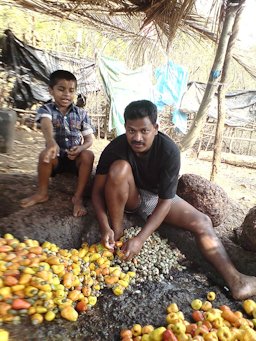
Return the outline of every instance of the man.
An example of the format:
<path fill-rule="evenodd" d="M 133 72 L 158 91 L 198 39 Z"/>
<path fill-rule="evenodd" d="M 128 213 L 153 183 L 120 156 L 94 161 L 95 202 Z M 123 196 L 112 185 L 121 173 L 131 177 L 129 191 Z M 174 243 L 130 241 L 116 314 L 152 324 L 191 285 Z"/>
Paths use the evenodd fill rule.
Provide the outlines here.
<path fill-rule="evenodd" d="M 145 220 L 145 224 L 138 235 L 124 243 L 122 249 L 125 260 L 130 260 L 139 253 L 145 241 L 162 223 L 168 224 L 191 231 L 194 235 L 201 251 L 204 256 L 217 270 L 227 283 L 235 299 L 244 299 L 251 296 L 256 295 L 256 277 L 247 276 L 238 272 L 233 265 L 222 244 L 215 234 L 210 218 L 176 195 L 180 165 L 180 156 L 179 149 L 169 137 L 158 131 L 157 118 L 157 108 L 151 101 L 141 100 L 130 103 L 125 109 L 124 116 L 126 133 L 113 140 L 103 151 L 98 164 L 93 188 L 92 199 L 99 224 L 103 245 L 113 249 L 115 243 L 123 234 L 123 218 L 124 212 L 138 212 Z"/>

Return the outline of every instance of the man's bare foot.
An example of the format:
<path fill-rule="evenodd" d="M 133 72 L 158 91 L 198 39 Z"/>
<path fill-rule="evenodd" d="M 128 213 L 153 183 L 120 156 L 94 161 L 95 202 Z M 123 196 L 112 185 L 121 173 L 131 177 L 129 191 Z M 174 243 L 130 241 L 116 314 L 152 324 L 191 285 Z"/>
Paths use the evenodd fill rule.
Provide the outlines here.
<path fill-rule="evenodd" d="M 256 296 L 256 277 L 244 275 L 245 274 L 240 274 L 240 276 L 237 280 L 237 281 L 233 283 L 231 287 L 230 287 L 233 298 L 237 300 L 243 300 L 249 298 L 253 296 Z"/>
<path fill-rule="evenodd" d="M 22 199 L 20 203 L 20 206 L 24 208 L 32 206 L 36 204 L 46 202 L 48 199 L 48 195 L 42 195 L 38 193 L 35 194 L 29 197 Z"/>
<path fill-rule="evenodd" d="M 87 211 L 83 203 L 83 200 L 80 198 L 78 199 L 74 196 L 73 195 L 72 202 L 74 206 L 73 211 L 73 216 L 78 217 L 85 216 L 87 213 Z"/>

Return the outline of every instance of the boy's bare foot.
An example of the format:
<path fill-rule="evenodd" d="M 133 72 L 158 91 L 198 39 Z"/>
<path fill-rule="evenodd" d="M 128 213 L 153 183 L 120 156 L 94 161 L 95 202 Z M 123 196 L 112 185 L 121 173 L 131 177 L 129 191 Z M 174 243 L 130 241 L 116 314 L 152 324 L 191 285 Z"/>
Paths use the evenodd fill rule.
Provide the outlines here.
<path fill-rule="evenodd" d="M 231 292 L 234 299 L 239 300 L 243 300 L 249 298 L 253 296 L 256 296 L 256 277 L 244 275 L 245 274 L 240 274 L 239 278 L 232 284 L 231 288 Z"/>
<path fill-rule="evenodd" d="M 87 213 L 87 211 L 83 203 L 83 201 L 82 199 L 78 199 L 74 196 L 73 195 L 72 202 L 74 206 L 73 211 L 73 216 L 78 217 L 85 216 Z"/>
<path fill-rule="evenodd" d="M 37 193 L 29 197 L 22 199 L 20 203 L 20 206 L 24 208 L 32 206 L 38 203 L 42 203 L 47 201 L 48 199 L 48 195 L 42 195 Z"/>

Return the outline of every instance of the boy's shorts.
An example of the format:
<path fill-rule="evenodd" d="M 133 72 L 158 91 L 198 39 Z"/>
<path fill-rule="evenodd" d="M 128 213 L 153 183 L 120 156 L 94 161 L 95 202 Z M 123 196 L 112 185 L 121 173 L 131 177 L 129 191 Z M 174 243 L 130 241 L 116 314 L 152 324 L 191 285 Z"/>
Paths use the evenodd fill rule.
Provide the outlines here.
<path fill-rule="evenodd" d="M 51 175 L 53 178 L 56 174 L 63 173 L 72 173 L 78 175 L 78 169 L 76 165 L 76 160 L 71 160 L 65 155 L 58 157 L 58 164 L 53 170 Z"/>
<path fill-rule="evenodd" d="M 139 215 L 146 221 L 149 216 L 151 215 L 155 208 L 158 202 L 159 196 L 156 194 L 143 189 L 139 189 L 140 197 L 141 201 L 139 207 L 132 212 L 130 211 L 125 210 L 126 213 L 136 213 Z M 172 202 L 175 202 L 181 200 L 181 199 L 178 195 L 174 195 L 176 196 L 172 199 Z"/>

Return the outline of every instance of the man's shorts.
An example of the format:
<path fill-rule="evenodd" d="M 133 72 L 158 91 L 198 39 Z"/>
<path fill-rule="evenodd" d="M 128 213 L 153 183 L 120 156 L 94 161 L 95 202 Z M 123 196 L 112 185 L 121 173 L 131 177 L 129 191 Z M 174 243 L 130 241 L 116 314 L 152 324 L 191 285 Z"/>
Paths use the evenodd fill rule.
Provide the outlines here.
<path fill-rule="evenodd" d="M 159 197 L 158 196 L 158 195 L 143 189 L 139 189 L 140 196 L 141 202 L 138 208 L 136 209 L 132 212 L 128 211 L 124 211 L 127 213 L 136 213 L 139 215 L 146 221 L 147 219 L 152 213 L 157 205 Z M 172 202 L 175 202 L 181 200 L 181 199 L 178 195 L 174 195 L 176 196 L 172 199 Z"/>
<path fill-rule="evenodd" d="M 51 175 L 53 178 L 56 174 L 63 173 L 70 173 L 78 175 L 78 169 L 76 165 L 76 160 L 71 160 L 65 155 L 58 157 L 58 164 L 53 170 Z"/>

